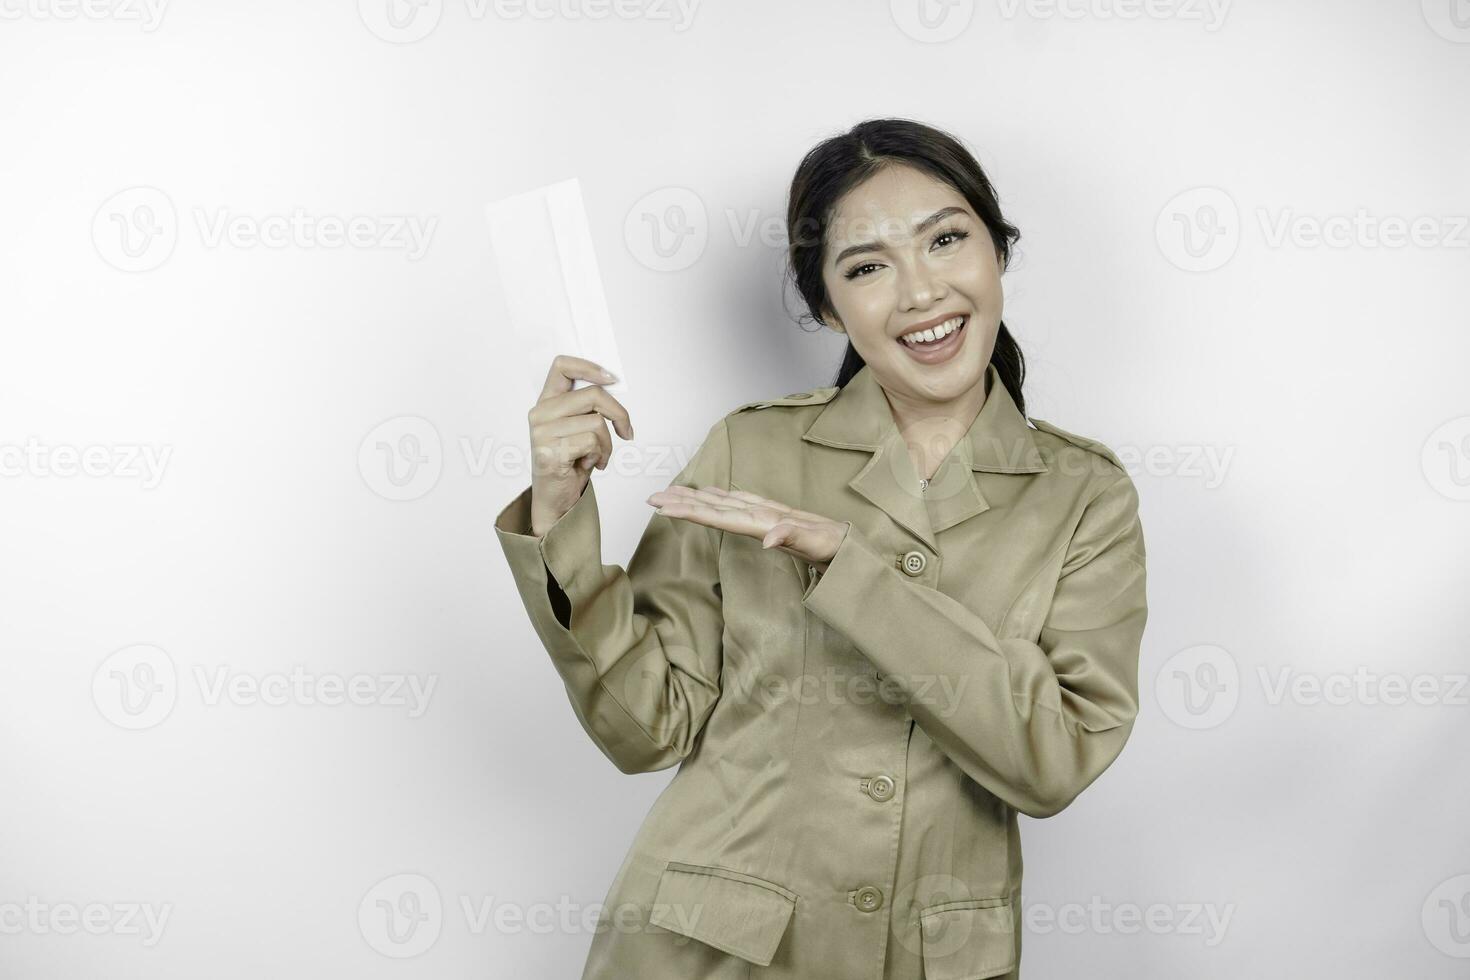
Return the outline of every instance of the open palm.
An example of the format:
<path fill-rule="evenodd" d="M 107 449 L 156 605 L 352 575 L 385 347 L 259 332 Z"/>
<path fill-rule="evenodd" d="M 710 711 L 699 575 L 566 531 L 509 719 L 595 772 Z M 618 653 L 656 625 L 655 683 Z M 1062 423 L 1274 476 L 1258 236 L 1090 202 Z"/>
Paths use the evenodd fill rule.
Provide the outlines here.
<path fill-rule="evenodd" d="M 687 520 L 727 532 L 745 535 L 761 541 L 763 548 L 777 547 L 815 565 L 823 566 L 831 560 L 846 535 L 848 524 L 796 509 L 743 490 L 727 490 L 714 486 L 693 488 L 674 485 L 650 495 L 646 501 L 657 508 L 659 514 Z"/>

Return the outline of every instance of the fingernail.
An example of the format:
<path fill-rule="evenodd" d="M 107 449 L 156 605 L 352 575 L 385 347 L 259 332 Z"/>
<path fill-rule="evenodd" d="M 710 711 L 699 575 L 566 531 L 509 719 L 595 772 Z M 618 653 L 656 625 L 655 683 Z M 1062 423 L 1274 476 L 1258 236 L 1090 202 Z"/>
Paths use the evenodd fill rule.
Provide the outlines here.
<path fill-rule="evenodd" d="M 600 369 L 603 376 L 613 381 L 619 380 L 617 376 L 611 372 L 605 369 Z"/>

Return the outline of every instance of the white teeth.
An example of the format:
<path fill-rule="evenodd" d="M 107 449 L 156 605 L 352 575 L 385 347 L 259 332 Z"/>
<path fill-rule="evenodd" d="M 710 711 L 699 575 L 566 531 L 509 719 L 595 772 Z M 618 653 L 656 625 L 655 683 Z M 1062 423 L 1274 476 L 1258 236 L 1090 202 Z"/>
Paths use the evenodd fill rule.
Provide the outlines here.
<path fill-rule="evenodd" d="M 921 342 L 931 342 L 941 339 L 960 327 L 964 320 L 963 316 L 957 316 L 945 322 L 938 327 L 908 334 L 900 338 L 904 342 L 911 345 Z"/>

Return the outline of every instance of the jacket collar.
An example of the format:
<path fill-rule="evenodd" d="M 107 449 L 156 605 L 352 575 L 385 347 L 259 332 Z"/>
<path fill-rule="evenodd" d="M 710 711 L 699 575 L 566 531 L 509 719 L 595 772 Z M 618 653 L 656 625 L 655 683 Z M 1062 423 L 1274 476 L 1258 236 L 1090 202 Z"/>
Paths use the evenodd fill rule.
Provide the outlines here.
<path fill-rule="evenodd" d="M 872 458 L 847 485 L 937 551 L 936 534 L 990 508 L 973 472 L 1020 474 L 1047 472 L 1048 466 L 1039 451 L 1025 417 L 1016 406 L 993 364 L 986 365 L 987 398 L 966 434 L 945 459 L 924 493 L 920 491 L 918 475 L 881 386 L 866 363 L 823 409 L 802 436 L 802 440 L 837 448 L 872 452 Z"/>

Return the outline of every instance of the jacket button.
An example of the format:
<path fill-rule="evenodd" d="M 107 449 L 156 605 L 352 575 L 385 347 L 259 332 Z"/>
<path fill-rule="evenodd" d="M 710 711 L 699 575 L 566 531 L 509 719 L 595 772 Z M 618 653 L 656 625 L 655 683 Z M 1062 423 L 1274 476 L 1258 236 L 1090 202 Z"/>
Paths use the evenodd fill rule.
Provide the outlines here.
<path fill-rule="evenodd" d="M 886 775 L 880 775 L 866 781 L 866 792 L 874 801 L 883 802 L 890 800 L 894 796 L 896 784 L 892 778 Z"/>
<path fill-rule="evenodd" d="M 811 392 L 801 392 L 787 395 L 786 398 L 793 399 L 807 399 L 811 397 Z"/>
<path fill-rule="evenodd" d="M 872 912 L 881 908 L 883 901 L 883 894 L 878 888 L 871 886 L 863 886 L 856 891 L 854 901 L 857 908 L 864 912 Z"/>
<path fill-rule="evenodd" d="M 898 563 L 900 568 L 907 574 L 913 577 L 920 576 L 926 567 L 927 559 L 923 553 L 916 550 L 908 552 L 901 556 Z"/>

